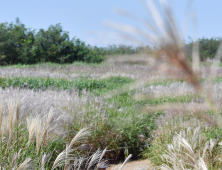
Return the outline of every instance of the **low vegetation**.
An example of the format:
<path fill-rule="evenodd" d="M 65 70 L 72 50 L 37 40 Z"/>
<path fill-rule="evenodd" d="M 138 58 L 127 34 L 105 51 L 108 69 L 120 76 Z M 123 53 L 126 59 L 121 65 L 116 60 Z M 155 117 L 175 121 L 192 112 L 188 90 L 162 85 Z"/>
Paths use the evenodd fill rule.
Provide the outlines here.
<path fill-rule="evenodd" d="M 86 77 L 80 77 L 75 79 L 71 81 L 64 79 L 41 78 L 26 77 L 16 77 L 12 78 L 1 78 L 1 84 L 2 88 L 4 88 L 12 86 L 15 88 L 25 88 L 37 90 L 41 89 L 44 90 L 51 88 L 58 89 L 56 90 L 61 90 L 76 89 L 81 92 L 84 89 L 91 91 L 96 90 L 102 92 L 106 92 L 105 91 L 114 89 L 126 83 L 128 83 L 132 82 L 132 80 L 128 78 L 120 77 L 110 77 L 106 79 L 96 80 L 98 79 L 90 79 Z"/>
<path fill-rule="evenodd" d="M 98 148 L 111 150 L 106 152 L 105 157 L 111 161 L 116 162 L 124 159 L 132 153 L 135 159 L 146 146 L 145 139 L 150 138 L 151 130 L 155 128 L 154 122 L 156 115 L 147 115 L 138 114 L 138 107 L 132 98 L 132 94 L 125 94 L 108 99 L 103 98 L 102 94 L 119 87 L 127 83 L 133 83 L 132 79 L 121 77 L 110 77 L 106 79 L 98 80 L 83 78 L 71 81 L 75 84 L 65 89 L 65 80 L 61 80 L 56 89 L 54 84 L 58 79 L 50 79 L 43 81 L 39 78 L 21 78 L 2 78 L 1 85 L 5 86 L 1 90 L 2 97 L 4 101 L 2 105 L 3 110 L 2 113 L 2 128 L 4 129 L 2 135 L 5 137 L 3 141 L 2 154 L 4 161 L 3 167 L 15 167 L 29 157 L 36 166 L 40 168 L 43 155 L 48 158 L 45 162 L 44 167 L 46 169 L 52 168 L 54 162 L 59 153 L 63 152 L 67 142 L 70 143 L 77 132 L 88 126 L 88 131 L 91 135 L 87 137 L 87 144 L 79 146 L 82 150 L 77 149 L 74 153 L 90 155 L 94 153 Z M 10 165 L 11 160 L 16 159 L 14 164 Z M 20 158 L 15 158 L 16 154 L 19 154 Z M 10 152 L 4 151 L 10 147 Z M 18 82 L 9 84 L 8 81 Z M 38 82 L 37 85 L 32 82 Z M 93 82 L 97 82 L 93 86 Z M 26 86 L 23 85 L 26 81 Z M 39 81 L 42 84 L 39 86 Z M 101 91 L 101 84 L 103 85 Z"/>
<path fill-rule="evenodd" d="M 181 40 L 168 6 L 162 4 L 165 16 L 163 21 L 164 29 L 153 25 L 151 30 L 156 30 L 151 36 L 157 35 L 156 43 L 161 45 L 154 48 L 144 47 L 110 46 L 106 48 L 91 47 L 86 45 L 78 39 L 69 40 L 68 33 L 63 31 L 61 25 L 50 26 L 48 30 L 41 29 L 36 34 L 17 19 L 15 24 L 1 23 L 0 28 L 0 34 L 3 38 L 0 44 L 0 65 L 17 64 L 19 65 L 0 66 L 0 169 L 70 169 L 81 170 L 97 169 L 103 164 L 124 162 L 117 170 L 121 170 L 130 158 L 136 159 L 140 158 L 150 159 L 155 167 L 162 170 L 178 170 L 182 169 L 205 170 L 219 170 L 222 165 L 221 144 L 222 128 L 221 124 L 222 96 L 221 60 L 222 54 L 221 38 L 203 39 L 186 44 Z M 113 57 L 105 63 L 89 63 L 79 62 L 73 63 L 73 61 L 102 62 L 104 55 L 135 54 L 138 50 L 141 54 Z M 158 12 L 154 8 L 150 1 L 146 2 L 151 9 L 151 13 L 156 16 Z M 133 29 L 136 34 L 144 35 L 143 30 Z M 154 22 L 159 23 L 160 18 L 154 16 Z M 205 64 L 199 61 L 205 61 L 207 57 L 215 60 L 208 60 Z M 200 59 L 198 55 L 198 41 L 200 45 Z M 10 46 L 16 39 L 19 44 Z M 17 34 L 25 38 L 15 39 Z M 148 169 L 143 167 L 137 167 L 141 170 Z M 58 43 L 52 42 L 53 37 Z M 49 62 L 39 64 L 37 62 Z M 164 32 L 163 36 L 158 34 Z M 52 37 L 48 39 L 44 37 Z"/>

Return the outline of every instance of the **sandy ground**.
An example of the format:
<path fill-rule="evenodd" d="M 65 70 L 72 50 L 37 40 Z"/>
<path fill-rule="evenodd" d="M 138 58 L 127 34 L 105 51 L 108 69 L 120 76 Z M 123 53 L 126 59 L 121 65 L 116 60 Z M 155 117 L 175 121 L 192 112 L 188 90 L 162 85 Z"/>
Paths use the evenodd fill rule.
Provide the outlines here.
<path fill-rule="evenodd" d="M 150 161 L 148 160 L 140 160 L 138 161 L 133 161 L 129 162 L 124 166 L 123 170 L 136 170 L 136 169 L 138 166 L 142 167 L 146 167 L 147 169 L 148 170 L 152 170 L 153 168 L 153 167 Z M 110 165 L 109 169 L 108 167 L 107 170 L 113 170 L 116 165 Z M 117 170 L 118 170 L 118 168 L 114 169 Z M 122 165 L 117 166 L 119 167 Z"/>

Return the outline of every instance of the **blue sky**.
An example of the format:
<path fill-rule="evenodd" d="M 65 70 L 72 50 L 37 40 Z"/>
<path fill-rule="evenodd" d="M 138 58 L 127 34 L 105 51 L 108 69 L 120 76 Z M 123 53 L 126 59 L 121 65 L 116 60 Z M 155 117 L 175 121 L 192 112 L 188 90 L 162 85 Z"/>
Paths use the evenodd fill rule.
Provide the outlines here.
<path fill-rule="evenodd" d="M 132 21 L 128 18 L 126 18 L 114 12 L 116 8 L 124 9 L 149 20 L 153 17 L 145 10 L 145 3 L 140 3 L 136 0 L 0 0 L 0 22 L 14 22 L 16 17 L 20 18 L 21 22 L 25 24 L 28 28 L 38 29 L 42 28 L 47 29 L 49 25 L 59 23 L 62 25 L 64 30 L 69 32 L 70 38 L 75 36 L 88 43 L 92 45 L 104 46 L 108 44 L 117 44 L 124 43 L 129 44 L 130 42 L 117 36 L 110 27 L 105 26 L 103 23 L 109 20 L 139 26 L 138 22 Z M 221 20 L 222 12 L 221 8 L 222 4 L 222 0 L 194 0 L 191 11 L 196 11 L 198 36 L 210 38 L 222 35 L 222 24 Z M 169 0 L 170 5 L 171 5 L 178 22 L 182 26 L 184 16 L 187 2 L 187 0 Z M 188 31 L 185 37 L 192 36 L 191 26 L 189 26 Z M 153 1 L 158 5 L 157 0 Z"/>

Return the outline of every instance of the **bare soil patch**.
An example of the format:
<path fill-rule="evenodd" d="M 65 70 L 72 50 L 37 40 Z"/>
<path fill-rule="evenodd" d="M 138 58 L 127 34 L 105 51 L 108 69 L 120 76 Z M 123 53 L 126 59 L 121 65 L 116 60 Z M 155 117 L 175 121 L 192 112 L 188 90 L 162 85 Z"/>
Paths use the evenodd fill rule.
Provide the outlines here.
<path fill-rule="evenodd" d="M 133 161 L 129 162 L 124 166 L 123 170 L 135 170 L 138 166 L 142 167 L 146 167 L 148 169 L 146 170 L 151 170 L 153 166 L 152 165 L 151 161 L 149 160 L 141 160 L 137 161 Z M 110 167 L 106 169 L 109 170 L 113 170 L 115 166 L 118 166 L 116 165 L 110 165 Z M 118 165 L 119 168 L 121 165 Z M 117 167 L 116 169 L 118 169 Z"/>

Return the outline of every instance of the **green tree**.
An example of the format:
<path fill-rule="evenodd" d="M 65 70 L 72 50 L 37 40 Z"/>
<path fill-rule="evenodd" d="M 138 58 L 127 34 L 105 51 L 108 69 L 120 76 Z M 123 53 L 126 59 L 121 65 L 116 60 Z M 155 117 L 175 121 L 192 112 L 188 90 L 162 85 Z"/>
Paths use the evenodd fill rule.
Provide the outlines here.
<path fill-rule="evenodd" d="M 199 49 L 200 59 L 201 61 L 205 61 L 208 58 L 213 59 L 220 44 L 222 40 L 222 38 L 221 37 L 207 38 L 206 38 L 203 37 L 198 40 L 199 42 Z M 190 42 L 185 45 L 185 48 L 187 53 L 191 58 L 192 53 L 193 41 L 190 37 Z"/>
<path fill-rule="evenodd" d="M 0 65 L 15 64 L 21 63 L 22 64 L 32 64 L 42 62 L 69 63 L 76 61 L 95 62 L 99 62 L 103 61 L 106 55 L 134 54 L 135 53 L 145 49 L 152 49 L 148 46 L 140 46 L 136 47 L 124 45 L 109 45 L 106 47 L 100 47 L 87 45 L 82 41 L 75 37 L 70 40 L 69 33 L 63 30 L 61 24 L 52 25 L 51 24 L 47 30 L 41 29 L 36 33 L 36 31 L 29 28 L 26 28 L 24 24 L 20 22 L 19 18 L 17 18 L 15 23 L 0 23 Z"/>
<path fill-rule="evenodd" d="M 63 31 L 62 26 L 59 24 L 54 25 L 56 26 L 51 25 L 47 30 L 41 29 L 38 32 L 37 31 L 35 44 L 33 48 L 36 56 L 37 57 L 39 62 L 59 62 L 64 61 L 68 56 L 69 58 L 69 47 L 73 45 L 69 41 L 69 37 L 68 32 Z"/>
<path fill-rule="evenodd" d="M 15 24 L 11 23 L 9 25 L 6 21 L 6 23 L 1 23 L 0 26 L 0 54 L 1 62 L 7 64 L 13 64 L 24 63 L 22 64 L 29 63 L 33 63 L 36 61 L 32 61 L 34 57 L 32 54 L 32 47 L 34 43 L 34 33 L 35 32 L 30 29 L 25 28 L 25 25 L 20 22 L 19 18 L 16 18 L 16 22 Z"/>

